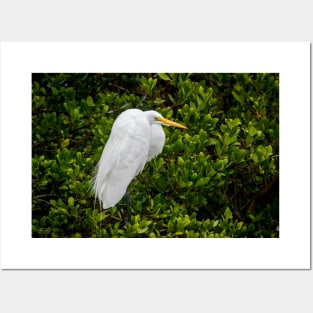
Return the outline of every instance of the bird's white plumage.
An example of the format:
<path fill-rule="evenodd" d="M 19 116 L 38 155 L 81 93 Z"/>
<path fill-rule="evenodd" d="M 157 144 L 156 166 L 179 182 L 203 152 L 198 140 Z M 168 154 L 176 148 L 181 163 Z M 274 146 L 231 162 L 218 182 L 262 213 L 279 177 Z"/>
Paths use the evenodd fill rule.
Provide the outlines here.
<path fill-rule="evenodd" d="M 102 203 L 103 208 L 107 209 L 113 206 L 120 201 L 125 193 L 128 186 L 134 177 L 143 170 L 146 162 L 150 160 L 162 151 L 165 140 L 165 135 L 161 125 L 163 123 L 155 119 L 162 117 L 157 111 L 143 111 L 136 109 L 129 109 L 120 114 L 113 125 L 110 136 L 105 146 L 100 160 L 97 166 L 97 172 L 94 181 L 93 189 L 96 195 Z"/>

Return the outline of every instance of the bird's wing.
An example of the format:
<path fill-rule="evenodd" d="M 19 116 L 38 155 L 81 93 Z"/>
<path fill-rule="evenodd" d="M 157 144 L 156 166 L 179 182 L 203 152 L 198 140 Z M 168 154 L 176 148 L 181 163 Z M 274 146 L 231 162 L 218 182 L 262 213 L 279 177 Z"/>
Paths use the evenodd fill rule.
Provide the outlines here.
<path fill-rule="evenodd" d="M 128 186 L 132 179 L 143 169 L 146 162 L 149 149 L 151 131 L 149 122 L 140 114 L 133 117 L 129 116 L 118 118 L 114 124 L 108 141 L 104 149 L 100 160 L 98 164 L 98 172 L 95 179 L 94 187 L 96 195 L 102 202 L 105 209 L 113 206 L 120 201 L 125 193 Z"/>

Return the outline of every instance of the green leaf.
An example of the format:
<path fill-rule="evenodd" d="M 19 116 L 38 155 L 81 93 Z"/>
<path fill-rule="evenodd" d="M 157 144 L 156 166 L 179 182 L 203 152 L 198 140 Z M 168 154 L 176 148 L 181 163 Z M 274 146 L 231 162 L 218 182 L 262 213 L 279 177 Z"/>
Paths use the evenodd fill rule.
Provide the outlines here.
<path fill-rule="evenodd" d="M 212 226 L 215 227 L 219 224 L 219 220 L 215 220 Z"/>
<path fill-rule="evenodd" d="M 53 207 L 57 207 L 58 206 L 56 201 L 53 199 L 52 200 L 51 198 L 50 203 Z"/>
<path fill-rule="evenodd" d="M 233 144 L 237 141 L 237 137 L 236 133 L 234 136 L 230 136 L 228 135 L 230 134 L 226 133 L 223 138 L 223 144 L 227 146 Z"/>
<path fill-rule="evenodd" d="M 237 162 L 241 162 L 244 161 L 245 158 L 248 153 L 248 151 L 243 149 L 238 149 L 240 150 L 236 150 L 235 154 L 235 158 Z"/>
<path fill-rule="evenodd" d="M 62 149 L 68 147 L 69 145 L 70 139 L 64 139 L 61 143 L 61 147 Z"/>
<path fill-rule="evenodd" d="M 250 127 L 248 131 L 249 135 L 253 137 L 257 132 L 256 128 L 254 127 Z"/>
<path fill-rule="evenodd" d="M 243 222 L 238 222 L 236 226 L 236 229 L 239 230 L 242 228 L 243 224 Z"/>
<path fill-rule="evenodd" d="M 93 99 L 91 96 L 88 96 L 87 99 L 87 105 L 90 106 L 95 106 Z"/>
<path fill-rule="evenodd" d="M 237 101 L 241 104 L 244 104 L 244 100 L 242 96 L 237 93 L 233 91 L 232 94 Z"/>
<path fill-rule="evenodd" d="M 217 171 L 223 171 L 228 164 L 228 159 L 226 158 L 224 159 L 220 159 L 215 162 L 214 167 Z"/>
<path fill-rule="evenodd" d="M 74 204 L 74 198 L 73 197 L 69 197 L 68 200 L 68 204 L 71 206 L 75 205 Z"/>
<path fill-rule="evenodd" d="M 188 187 L 192 186 L 193 182 L 192 181 L 188 181 L 184 182 L 186 181 L 181 181 L 180 184 L 179 184 L 181 188 Z"/>
<path fill-rule="evenodd" d="M 184 161 L 182 157 L 178 157 L 178 166 L 180 167 L 184 166 Z"/>
<path fill-rule="evenodd" d="M 171 80 L 167 74 L 163 73 L 158 73 L 158 75 L 161 79 L 166 80 Z"/>
<path fill-rule="evenodd" d="M 224 218 L 227 220 L 234 218 L 233 217 L 232 213 L 229 207 L 227 207 L 224 214 Z"/>
<path fill-rule="evenodd" d="M 258 163 L 259 163 L 259 159 L 257 155 L 255 153 L 251 153 L 253 154 L 250 154 L 250 158 L 253 162 Z"/>
<path fill-rule="evenodd" d="M 205 185 L 210 181 L 211 177 L 203 177 L 205 178 L 200 178 L 197 182 L 195 186 L 197 187 Z"/>

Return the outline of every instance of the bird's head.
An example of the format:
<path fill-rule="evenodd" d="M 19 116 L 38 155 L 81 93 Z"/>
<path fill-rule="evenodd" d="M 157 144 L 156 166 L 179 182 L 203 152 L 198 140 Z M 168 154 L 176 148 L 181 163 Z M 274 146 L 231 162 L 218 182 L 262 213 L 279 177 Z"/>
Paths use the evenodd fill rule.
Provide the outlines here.
<path fill-rule="evenodd" d="M 150 123 L 153 124 L 163 124 L 161 125 L 176 127 L 186 129 L 187 127 L 178 123 L 172 121 L 164 118 L 161 114 L 155 111 L 146 111 L 146 112 L 149 116 Z"/>

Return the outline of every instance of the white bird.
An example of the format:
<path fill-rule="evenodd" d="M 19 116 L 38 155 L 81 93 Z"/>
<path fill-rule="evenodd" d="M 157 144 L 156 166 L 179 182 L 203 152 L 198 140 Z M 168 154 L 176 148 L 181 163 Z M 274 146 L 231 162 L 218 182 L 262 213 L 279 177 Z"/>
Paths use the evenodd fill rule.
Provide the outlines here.
<path fill-rule="evenodd" d="M 145 164 L 161 152 L 165 142 L 165 134 L 161 125 L 172 126 L 182 128 L 186 128 L 185 126 L 166 119 L 159 113 L 155 111 L 142 111 L 138 109 L 128 109 L 119 115 L 113 124 L 110 136 L 103 150 L 101 158 L 96 167 L 96 173 L 93 183 L 93 189 L 96 199 L 97 197 L 105 210 L 116 205 L 122 198 L 126 192 L 129 185 L 133 178 L 143 170 Z"/>

